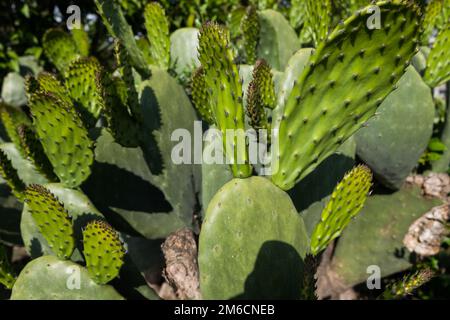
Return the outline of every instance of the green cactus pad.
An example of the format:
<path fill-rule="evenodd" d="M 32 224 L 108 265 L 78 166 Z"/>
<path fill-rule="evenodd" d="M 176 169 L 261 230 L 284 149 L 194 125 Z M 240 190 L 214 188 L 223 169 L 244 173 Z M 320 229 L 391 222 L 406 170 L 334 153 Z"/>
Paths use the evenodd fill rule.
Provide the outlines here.
<path fill-rule="evenodd" d="M 100 113 L 104 107 L 103 94 L 103 68 L 94 56 L 89 58 L 81 58 L 74 61 L 68 66 L 65 75 L 65 83 L 67 90 L 81 114 L 87 113 L 94 119 L 90 119 L 91 125 L 95 124 L 95 120 L 99 117 Z"/>
<path fill-rule="evenodd" d="M 279 71 L 283 71 L 289 59 L 300 47 L 300 42 L 295 31 L 281 13 L 273 10 L 265 10 L 258 13 L 261 30 L 259 40 L 257 57 L 260 58 L 265 59 L 271 67 Z"/>
<path fill-rule="evenodd" d="M 204 69 L 201 66 L 195 70 L 192 76 L 191 83 L 191 88 L 192 102 L 202 119 L 210 124 L 214 124 L 214 117 L 212 113 L 211 98 L 212 98 L 207 85 L 205 77 L 206 77 Z"/>
<path fill-rule="evenodd" d="M 37 78 L 31 77 L 26 78 L 26 85 L 28 100 L 32 99 L 31 98 L 32 94 L 37 93 L 50 93 L 54 95 L 59 99 L 63 101 L 67 104 L 72 104 L 69 93 L 56 77 L 56 76 L 50 73 L 45 72 L 41 72 Z"/>
<path fill-rule="evenodd" d="M 233 176 L 243 178 L 250 176 L 252 172 L 252 168 L 249 162 L 248 152 L 247 147 L 239 137 L 239 130 L 243 136 L 245 128 L 244 117 L 244 110 L 242 102 L 242 88 L 237 67 L 233 62 L 234 56 L 230 47 L 228 30 L 214 23 L 205 23 L 200 31 L 199 44 L 199 58 L 205 71 L 207 84 L 212 90 L 211 104 L 214 118 L 218 127 L 222 131 L 223 149 L 224 153 L 231 164 Z M 226 135 L 227 129 L 235 133 L 231 142 Z"/>
<path fill-rule="evenodd" d="M 0 149 L 0 174 L 2 178 L 6 181 L 12 192 L 15 197 L 21 201 L 23 201 L 23 198 L 25 189 L 25 185 L 19 177 L 17 171 L 13 166 L 10 160 L 3 150 Z"/>
<path fill-rule="evenodd" d="M 21 272 L 12 290 L 11 299 L 14 300 L 122 300 L 124 299 L 112 286 L 96 284 L 90 277 L 87 269 L 77 264 L 70 261 L 62 261 L 53 256 L 44 256 L 31 261 Z"/>
<path fill-rule="evenodd" d="M 0 244 L 0 284 L 4 286 L 4 287 L 11 290 L 16 280 L 12 273 L 12 271 L 3 245 Z"/>
<path fill-rule="evenodd" d="M 208 207 L 200 235 L 199 245 L 200 288 L 204 299 L 226 299 L 237 298 L 248 299 L 279 298 L 292 299 L 299 298 L 303 276 L 303 261 L 309 244 L 303 221 L 296 211 L 289 196 L 266 179 L 261 177 L 253 177 L 245 179 L 233 179 L 221 188 L 211 201 Z"/>
<path fill-rule="evenodd" d="M 55 95 L 51 93 L 37 93 L 30 96 L 30 108 L 33 118 L 33 122 L 45 152 L 53 167 L 55 173 L 63 184 L 69 187 L 77 187 L 90 175 L 90 167 L 93 161 L 93 157 L 92 142 L 88 136 L 87 129 L 84 127 L 80 117 L 71 105 L 66 104 Z"/>
<path fill-rule="evenodd" d="M 306 0 L 306 11 L 305 28 L 307 28 L 312 36 L 313 40 L 316 47 L 322 42 L 326 39 L 329 29 L 331 25 L 332 13 L 332 4 L 330 0 L 317 1 L 315 0 Z"/>
<path fill-rule="evenodd" d="M 401 1 L 378 3 L 383 19 L 383 27 L 379 29 L 367 29 L 366 22 L 371 15 L 369 6 L 359 11 L 336 28 L 318 48 L 299 78 L 288 98 L 280 119 L 275 121 L 279 123 L 279 152 L 275 152 L 273 163 L 275 173 L 272 177 L 273 182 L 284 190 L 292 188 L 295 183 L 303 178 L 332 153 L 370 118 L 387 95 L 394 89 L 394 85 L 403 74 L 417 47 L 417 37 L 419 26 L 418 7 Z"/>
<path fill-rule="evenodd" d="M 398 88 L 388 96 L 378 109 L 378 115 L 368 121 L 367 127 L 361 128 L 355 135 L 358 156 L 371 168 L 378 181 L 392 189 L 398 189 L 417 164 L 419 159 L 427 147 L 432 134 L 435 109 L 430 89 L 411 65 L 398 83 Z"/>
<path fill-rule="evenodd" d="M 360 165 L 356 167 L 344 176 L 341 182 L 337 185 L 332 194 L 330 199 L 322 212 L 320 221 L 316 226 L 311 236 L 311 251 L 313 255 L 316 255 L 327 247 L 330 242 L 339 236 L 349 223 L 360 211 L 364 205 L 372 183 L 372 174 L 368 168 Z"/>
<path fill-rule="evenodd" d="M 64 206 L 48 189 L 41 185 L 34 184 L 29 186 L 26 191 L 26 203 L 33 218 L 38 226 L 41 233 L 47 241 L 52 251 L 61 259 L 66 260 L 70 258 L 75 248 L 75 242 L 73 232 L 72 220 Z"/>
<path fill-rule="evenodd" d="M 260 28 L 258 14 L 256 8 L 251 5 L 247 7 L 246 12 L 241 22 L 241 26 L 244 43 L 244 47 L 246 55 L 246 60 L 247 64 L 255 64 L 257 57 L 257 47 L 259 39 Z"/>
<path fill-rule="evenodd" d="M 424 78 L 427 83 L 432 87 L 436 87 L 450 80 L 450 60 L 448 57 L 448 53 L 450 50 L 450 21 L 445 28 L 439 32 L 437 36 L 434 44 L 432 48 L 428 57 L 427 63 L 427 67 Z"/>
<path fill-rule="evenodd" d="M 17 129 L 19 126 L 24 125 L 28 126 L 31 125 L 31 121 L 24 112 L 18 109 L 14 108 L 0 102 L 0 115 L 1 121 L 9 138 L 16 146 L 22 155 L 26 155 L 21 147 L 20 138 Z"/>
<path fill-rule="evenodd" d="M 123 12 L 120 6 L 116 1 L 104 0 L 95 0 L 96 7 L 109 33 L 116 38 L 118 38 L 126 49 L 130 58 L 132 65 L 143 77 L 148 78 L 151 74 L 150 70 L 142 53 L 138 47 L 131 27 L 127 22 Z"/>
<path fill-rule="evenodd" d="M 62 73 L 69 65 L 72 61 L 79 57 L 79 53 L 76 44 L 71 35 L 67 33 L 60 29 L 50 29 L 46 31 L 43 37 L 43 48 L 44 52 L 47 57 L 55 66 Z"/>
<path fill-rule="evenodd" d="M 89 56 L 90 46 L 90 42 L 88 33 L 85 31 L 82 25 L 81 24 L 78 28 L 74 28 L 71 30 L 72 38 L 76 45 L 81 56 L 85 57 Z"/>
<path fill-rule="evenodd" d="M 90 222 L 83 231 L 84 256 L 85 256 L 87 268 L 92 279 L 99 284 L 105 284 L 115 278 L 119 273 L 124 261 L 125 250 L 117 232 L 109 225 L 105 222 L 99 220 Z"/>
<path fill-rule="evenodd" d="M 346 286 L 352 286 L 366 281 L 369 276 L 368 267 L 374 265 L 379 266 L 382 278 L 406 270 L 411 266 L 410 255 L 403 243 L 403 239 L 412 223 L 435 206 L 440 205 L 440 201 L 422 198 L 420 188 L 408 186 L 395 193 L 382 195 L 375 195 L 368 198 L 357 219 L 353 220 L 344 231 L 337 244 L 331 263 L 331 272 Z"/>
<path fill-rule="evenodd" d="M 152 60 L 152 64 L 165 70 L 167 70 L 169 66 L 170 52 L 169 25 L 164 9 L 158 2 L 151 2 L 146 5 L 144 12 L 145 26 L 147 31 L 147 35 L 150 45 L 150 53 Z"/>
<path fill-rule="evenodd" d="M 20 140 L 21 150 L 23 150 L 26 157 L 31 161 L 38 172 L 44 176 L 45 176 L 48 181 L 52 181 L 54 182 L 58 180 L 53 171 L 53 168 L 48 158 L 45 153 L 41 143 L 40 142 L 35 133 L 31 128 L 24 125 L 20 125 L 17 130 Z"/>
<path fill-rule="evenodd" d="M 96 220 L 104 218 L 102 214 L 98 211 L 87 196 L 82 192 L 64 187 L 61 183 L 52 183 L 43 185 L 44 188 L 48 190 L 64 205 L 64 209 L 68 212 L 72 220 L 76 247 L 72 256 L 71 260 L 78 262 L 83 262 L 82 251 L 82 228 L 87 225 L 90 221 Z M 54 255 L 53 250 L 50 248 L 49 243 L 43 236 L 33 216 L 31 207 L 25 202 L 20 223 L 20 229 L 24 245 L 28 253 L 34 258 L 44 255 Z"/>
<path fill-rule="evenodd" d="M 259 59 L 256 63 L 253 70 L 253 80 L 258 88 L 260 93 L 262 102 L 265 107 L 272 109 L 275 107 L 275 89 L 273 77 L 270 67 L 264 59 Z"/>

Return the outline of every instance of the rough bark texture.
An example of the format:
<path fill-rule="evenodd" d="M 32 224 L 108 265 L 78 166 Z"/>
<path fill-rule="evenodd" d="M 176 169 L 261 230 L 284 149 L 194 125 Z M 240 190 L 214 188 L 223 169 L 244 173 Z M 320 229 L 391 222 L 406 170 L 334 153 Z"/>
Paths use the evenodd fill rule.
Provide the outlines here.
<path fill-rule="evenodd" d="M 163 275 L 166 280 L 174 290 L 178 299 L 186 300 L 187 299 L 201 299 L 199 284 L 199 275 L 197 259 L 197 246 L 194 234 L 189 228 L 183 228 L 171 234 L 162 245 L 162 250 L 164 254 L 166 265 Z"/>

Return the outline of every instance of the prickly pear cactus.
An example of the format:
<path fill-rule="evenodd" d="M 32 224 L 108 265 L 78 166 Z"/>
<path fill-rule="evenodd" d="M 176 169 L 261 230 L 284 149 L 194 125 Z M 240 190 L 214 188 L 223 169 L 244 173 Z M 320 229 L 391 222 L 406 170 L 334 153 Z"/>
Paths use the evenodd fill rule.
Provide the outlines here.
<path fill-rule="evenodd" d="M 252 177 L 245 179 L 233 179 L 221 188 L 209 204 L 200 234 L 199 247 L 200 288 L 204 299 L 257 298 L 298 298 L 300 294 L 300 286 L 303 273 L 303 260 L 308 247 L 308 240 L 302 219 L 297 213 L 288 195 L 263 177 Z"/>
<path fill-rule="evenodd" d="M 409 67 L 407 71 L 398 83 L 398 89 L 391 93 L 381 105 L 378 110 L 378 115 L 368 121 L 367 127 L 362 128 L 356 133 L 355 138 L 357 145 L 357 154 L 373 171 L 378 180 L 388 187 L 394 189 L 398 189 L 417 163 L 427 146 L 432 134 L 435 109 L 430 90 L 413 67 Z"/>
<path fill-rule="evenodd" d="M 195 70 L 192 76 L 191 83 L 191 89 L 192 101 L 197 111 L 203 120 L 211 124 L 215 122 L 214 118 L 210 99 L 211 99 L 211 95 L 208 87 L 206 81 L 206 77 L 205 73 L 204 68 L 200 66 L 200 67 Z"/>
<path fill-rule="evenodd" d="M 3 150 L 0 149 L 0 173 L 3 178 L 6 182 L 10 188 L 14 196 L 23 202 L 25 187 L 25 185 L 19 177 L 17 171 L 13 166 L 10 160 Z"/>
<path fill-rule="evenodd" d="M 275 101 L 276 97 L 275 92 L 275 86 L 273 77 L 272 72 L 270 67 L 264 59 L 259 59 L 256 63 L 253 70 L 253 81 L 258 88 L 261 98 L 261 102 L 263 106 L 272 109 L 275 107 Z"/>
<path fill-rule="evenodd" d="M 230 47 L 228 30 L 214 23 L 211 22 L 204 25 L 200 31 L 199 44 L 199 58 L 205 71 L 207 85 L 212 88 L 211 104 L 215 121 L 217 126 L 223 132 L 223 149 L 225 152 L 227 161 L 231 164 L 234 177 L 244 178 L 250 176 L 252 172 L 252 168 L 249 162 L 248 151 L 243 140 L 245 126 L 244 119 L 244 111 L 242 99 L 242 88 L 237 67 L 234 63 L 234 55 Z M 226 133 L 227 129 L 233 130 L 231 142 L 228 138 Z"/>
<path fill-rule="evenodd" d="M 368 198 L 364 207 L 357 218 L 349 224 L 338 241 L 331 264 L 331 270 L 335 273 L 345 286 L 351 286 L 365 281 L 369 275 L 366 271 L 368 267 L 374 265 L 379 266 L 382 278 L 404 270 L 411 266 L 409 259 L 410 255 L 403 245 L 403 239 L 413 221 L 417 219 L 433 207 L 440 204 L 438 200 L 430 200 L 422 197 L 418 188 L 409 186 L 393 194 L 375 195 Z"/>
<path fill-rule="evenodd" d="M 53 256 L 44 256 L 31 261 L 20 273 L 12 290 L 11 299 L 14 300 L 122 300 L 124 299 L 112 286 L 96 284 L 90 277 L 87 269 L 71 261 L 63 261 Z"/>
<path fill-rule="evenodd" d="M 70 258 L 75 248 L 75 242 L 73 232 L 73 227 L 72 220 L 64 206 L 49 190 L 41 185 L 34 184 L 27 187 L 25 194 L 26 202 L 30 213 L 38 227 L 41 233 L 47 241 L 52 251 L 61 259 L 66 260 Z"/>
<path fill-rule="evenodd" d="M 145 25 L 150 46 L 150 56 L 152 64 L 163 69 L 167 70 L 169 66 L 170 52 L 169 25 L 164 9 L 158 2 L 150 2 L 145 6 L 144 13 Z"/>
<path fill-rule="evenodd" d="M 103 221 L 97 220 L 89 223 L 83 231 L 83 237 L 84 253 L 87 268 L 92 279 L 99 284 L 106 284 L 117 276 L 124 262 L 125 250 L 117 232 L 108 224 Z"/>
<path fill-rule="evenodd" d="M 44 35 L 42 40 L 43 44 L 43 48 L 44 52 L 47 57 L 55 66 L 62 73 L 69 65 L 73 61 L 79 57 L 78 50 L 76 44 L 71 35 L 67 33 L 60 29 L 49 29 Z"/>
<path fill-rule="evenodd" d="M 435 42 L 432 48 L 428 57 L 427 63 L 427 67 L 424 78 L 427 83 L 432 87 L 438 86 L 450 80 L 450 61 L 448 57 L 448 53 L 450 50 L 450 22 L 448 22 L 446 27 L 440 31 L 436 38 Z"/>
<path fill-rule="evenodd" d="M 75 110 L 73 106 L 60 99 L 56 94 L 41 91 L 30 94 L 30 108 L 33 119 L 33 123 L 46 154 L 52 165 L 55 173 L 64 184 L 69 187 L 77 187 L 90 175 L 90 167 L 93 161 L 92 141 L 91 141 L 79 115 Z"/>
<path fill-rule="evenodd" d="M 19 109 L 14 108 L 0 102 L 0 115 L 1 121 L 10 140 L 12 142 L 17 146 L 19 150 L 23 156 L 23 150 L 19 147 L 21 146 L 20 141 L 21 141 L 19 135 L 17 128 L 22 125 L 28 126 L 31 125 L 31 122 L 27 115 Z"/>
<path fill-rule="evenodd" d="M 259 39 L 260 29 L 259 21 L 257 12 L 256 7 L 251 5 L 247 7 L 246 12 L 241 22 L 241 26 L 246 56 L 246 62 L 249 64 L 255 64 L 257 57 L 257 47 Z"/>
<path fill-rule="evenodd" d="M 100 113 L 104 107 L 103 94 L 103 69 L 97 59 L 93 57 L 88 58 L 81 58 L 74 61 L 69 65 L 65 73 L 65 85 L 72 99 L 79 109 L 82 114 L 90 114 L 89 122 L 95 124 L 95 120 L 99 117 Z"/>
<path fill-rule="evenodd" d="M 364 205 L 370 189 L 372 181 L 372 175 L 369 169 L 364 166 L 357 166 L 344 176 L 343 180 L 337 185 L 332 194 L 330 199 L 321 214 L 321 219 L 315 228 L 311 236 L 311 251 L 313 255 L 317 255 L 321 251 L 325 249 L 332 240 L 340 236 L 341 232 L 345 229 L 349 222 L 356 217 Z"/>
<path fill-rule="evenodd" d="M 285 190 L 292 188 L 294 184 L 308 174 L 371 117 L 387 95 L 394 89 L 394 85 L 403 74 L 417 47 L 418 19 L 418 7 L 401 1 L 377 3 L 384 18 L 384 29 L 370 29 L 366 28 L 366 21 L 371 14 L 369 8 L 362 9 L 336 28 L 325 41 L 317 49 L 289 95 L 281 117 L 279 128 L 279 153 L 275 152 L 273 159 L 275 170 L 272 181 L 281 188 Z"/>
<path fill-rule="evenodd" d="M 247 96 L 246 111 L 249 121 L 249 125 L 258 132 L 258 130 L 262 129 L 269 130 L 269 125 L 266 112 L 265 112 L 262 100 L 260 88 L 258 86 L 256 82 L 252 81 L 249 85 L 247 89 Z"/>
<path fill-rule="evenodd" d="M 331 25 L 332 11 L 332 4 L 330 0 L 319 1 L 311 0 L 306 0 L 306 11 L 305 28 L 307 28 L 312 36 L 313 41 L 316 47 L 323 41 L 326 39 L 329 29 Z"/>

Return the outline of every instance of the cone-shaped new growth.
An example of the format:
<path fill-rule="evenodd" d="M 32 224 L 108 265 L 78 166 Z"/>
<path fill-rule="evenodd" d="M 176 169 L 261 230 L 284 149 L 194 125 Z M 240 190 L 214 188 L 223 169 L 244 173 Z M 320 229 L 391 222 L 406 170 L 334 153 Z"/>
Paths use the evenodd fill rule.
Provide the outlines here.
<path fill-rule="evenodd" d="M 0 245 L 0 283 L 8 289 L 12 289 L 16 279 L 15 278 L 12 273 L 12 271 L 4 248 L 3 245 Z"/>
<path fill-rule="evenodd" d="M 306 15 L 305 26 L 309 31 L 313 38 L 314 43 L 317 48 L 318 44 L 325 40 L 329 29 L 331 25 L 332 9 L 331 1 L 329 0 L 315 1 L 317 0 L 306 0 Z"/>
<path fill-rule="evenodd" d="M 79 57 L 78 50 L 76 44 L 71 35 L 67 33 L 60 29 L 50 29 L 46 31 L 43 37 L 43 48 L 44 52 L 47 57 L 55 66 L 62 73 L 68 65 L 74 60 Z"/>
<path fill-rule="evenodd" d="M 284 190 L 290 189 L 336 150 L 343 142 L 360 128 L 368 119 L 374 115 L 378 107 L 389 93 L 394 89 L 397 82 L 404 73 L 412 57 L 417 50 L 419 22 L 419 14 L 418 7 L 408 2 L 395 1 L 377 3 L 383 22 L 380 29 L 371 29 L 367 27 L 367 21 L 373 14 L 370 6 L 358 11 L 335 29 L 310 58 L 309 64 L 303 71 L 288 97 L 280 117 L 276 121 L 279 125 L 279 150 L 273 154 L 273 163 L 276 172 L 272 177 L 273 182 Z"/>
<path fill-rule="evenodd" d="M 7 156 L 4 151 L 0 149 L 0 173 L 3 178 L 11 189 L 14 196 L 23 202 L 24 193 L 26 186 L 19 177 L 17 171 L 13 166 L 10 159 Z"/>
<path fill-rule="evenodd" d="M 215 23 L 209 22 L 202 26 L 199 38 L 199 59 L 205 71 L 207 84 L 211 91 L 211 104 L 214 118 L 218 127 L 222 133 L 224 153 L 229 164 L 230 162 L 234 177 L 244 178 L 250 176 L 252 171 L 249 161 L 247 146 L 245 140 L 245 135 L 244 110 L 242 102 L 242 88 L 237 67 L 234 62 L 234 56 L 229 41 L 229 34 L 227 30 Z"/>
<path fill-rule="evenodd" d="M 259 39 L 260 29 L 258 14 L 255 6 L 251 5 L 247 7 L 246 12 L 242 19 L 241 23 L 241 27 L 244 41 L 244 47 L 246 55 L 247 60 L 247 64 L 254 64 L 257 58 L 257 48 Z"/>
<path fill-rule="evenodd" d="M 442 29 L 439 33 L 433 46 L 428 57 L 427 63 L 427 67 L 424 78 L 428 85 L 435 87 L 440 85 L 450 80 L 450 60 L 448 56 L 450 49 L 450 22 L 448 22 L 445 29 Z"/>
<path fill-rule="evenodd" d="M 92 147 L 93 143 L 89 138 L 87 129 L 83 125 L 82 120 L 78 114 L 74 109 L 73 105 L 69 105 L 52 93 L 39 92 L 31 95 L 30 100 L 30 109 L 36 131 L 44 150 L 54 169 L 54 172 L 65 186 L 74 188 L 80 185 L 90 174 L 90 167 L 93 162 L 93 152 Z"/>
<path fill-rule="evenodd" d="M 71 32 L 73 40 L 75 43 L 81 56 L 85 57 L 89 56 L 90 46 L 90 42 L 88 33 L 85 31 L 82 25 L 79 25 L 79 26 L 72 29 Z"/>
<path fill-rule="evenodd" d="M 83 231 L 83 235 L 84 253 L 86 261 L 86 266 L 92 279 L 99 284 L 106 284 L 117 276 L 124 261 L 125 250 L 117 232 L 104 221 L 91 221 Z"/>
<path fill-rule="evenodd" d="M 369 192 L 372 181 L 372 174 L 366 166 L 361 165 L 356 167 L 344 176 L 343 180 L 336 186 L 331 196 L 331 198 L 322 212 L 321 219 L 315 228 L 311 236 L 311 251 L 313 255 L 316 255 L 327 247 L 329 243 L 340 235 L 343 230 L 348 224 L 359 212 L 362 208 Z"/>
<path fill-rule="evenodd" d="M 259 59 L 256 63 L 253 72 L 253 80 L 258 88 L 260 93 L 262 102 L 265 107 L 272 109 L 275 107 L 275 88 L 274 84 L 273 77 L 270 67 L 267 62 L 263 59 Z"/>
<path fill-rule="evenodd" d="M 0 116 L 1 120 L 6 132 L 10 139 L 22 154 L 24 153 L 21 147 L 20 142 L 20 138 L 17 131 L 17 127 L 21 125 L 31 125 L 31 121 L 26 115 L 26 114 L 19 110 L 2 103 L 0 103 Z"/>
<path fill-rule="evenodd" d="M 205 72 L 202 66 L 199 66 L 193 73 L 191 81 L 192 100 L 195 107 L 202 119 L 210 124 L 214 124 L 214 120 L 211 108 L 211 96 L 206 81 L 205 76 Z"/>
<path fill-rule="evenodd" d="M 94 125 L 96 120 L 99 116 L 101 111 L 104 107 L 103 96 L 103 68 L 94 56 L 89 58 L 81 58 L 74 61 L 69 65 L 65 74 L 65 85 L 71 97 L 82 113 L 86 113 L 90 115 L 90 124 Z"/>
<path fill-rule="evenodd" d="M 36 136 L 35 132 L 29 127 L 24 125 L 20 125 L 17 130 L 20 140 L 21 149 L 24 151 L 26 157 L 32 161 L 36 169 L 42 174 L 50 181 L 56 182 L 58 179 L 55 175 L 51 164 L 39 140 Z"/>
<path fill-rule="evenodd" d="M 398 299 L 404 298 L 414 293 L 414 291 L 431 280 L 435 276 L 435 272 L 428 268 L 424 268 L 408 274 L 403 277 L 400 281 L 389 284 L 379 299 L 389 300 Z"/>
<path fill-rule="evenodd" d="M 257 131 L 261 129 L 269 130 L 269 125 L 267 120 L 267 116 L 263 106 L 260 90 L 255 81 L 253 79 L 250 83 L 247 89 L 247 98 L 246 111 L 249 118 L 249 125 Z"/>
<path fill-rule="evenodd" d="M 47 241 L 53 252 L 61 259 L 66 260 L 70 258 L 75 248 L 75 242 L 73 232 L 72 220 L 62 203 L 47 189 L 41 185 L 31 184 L 26 191 L 26 199 L 25 201 L 41 233 Z"/>
<path fill-rule="evenodd" d="M 163 8 L 158 2 L 150 2 L 145 8 L 144 14 L 145 22 L 145 26 L 147 31 L 147 35 L 150 45 L 150 51 L 149 51 L 151 58 L 153 64 L 165 70 L 169 68 L 170 50 L 169 24 Z"/>

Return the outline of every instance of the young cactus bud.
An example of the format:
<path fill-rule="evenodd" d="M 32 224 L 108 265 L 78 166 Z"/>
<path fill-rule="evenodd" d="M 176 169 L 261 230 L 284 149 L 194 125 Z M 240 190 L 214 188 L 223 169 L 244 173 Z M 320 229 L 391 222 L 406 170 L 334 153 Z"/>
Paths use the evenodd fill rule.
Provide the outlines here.
<path fill-rule="evenodd" d="M 103 68 L 94 56 L 89 58 L 81 58 L 74 61 L 68 66 L 65 75 L 65 85 L 71 97 L 83 116 L 86 115 L 86 122 L 93 126 L 98 118 L 104 106 L 103 95 Z"/>
<path fill-rule="evenodd" d="M 11 189 L 14 196 L 22 202 L 24 197 L 24 193 L 26 186 L 19 177 L 17 171 L 13 166 L 10 160 L 2 149 L 0 149 L 0 173 L 3 178 Z"/>
<path fill-rule="evenodd" d="M 270 67 L 267 62 L 263 59 L 259 59 L 256 63 L 253 72 L 253 80 L 256 84 L 259 89 L 261 95 L 261 99 L 264 107 L 272 109 L 275 107 L 275 98 L 276 100 L 275 91 L 273 76 Z"/>
<path fill-rule="evenodd" d="M 47 156 L 51 163 L 56 175 L 65 186 L 72 188 L 79 186 L 90 174 L 90 168 L 93 162 L 93 143 L 89 138 L 87 129 L 85 128 L 79 115 L 75 110 L 73 105 L 66 103 L 53 93 L 38 92 L 31 95 L 30 100 L 30 109 L 33 119 L 33 123 L 40 141 Z"/>
<path fill-rule="evenodd" d="M 41 233 L 47 241 L 50 247 L 57 257 L 63 260 L 69 260 L 75 248 L 75 242 L 73 232 L 72 220 L 64 206 L 58 200 L 48 189 L 41 185 L 33 184 L 26 189 L 26 199 L 25 201 L 30 211 L 32 216 L 38 227 Z"/>
<path fill-rule="evenodd" d="M 214 124 L 214 120 L 210 104 L 211 104 L 211 97 L 208 90 L 209 89 L 206 82 L 204 68 L 201 66 L 193 72 L 191 83 L 191 87 L 193 104 L 200 115 L 202 119 L 210 124 Z"/>
<path fill-rule="evenodd" d="M 435 276 L 435 272 L 428 268 L 424 268 L 416 271 L 412 273 L 406 275 L 399 281 L 388 285 L 384 292 L 379 298 L 385 300 L 402 299 L 414 293 L 414 291 L 431 280 Z"/>
<path fill-rule="evenodd" d="M 90 46 L 90 42 L 88 33 L 85 31 L 82 25 L 79 25 L 79 26 L 72 29 L 71 32 L 73 40 L 75 43 L 81 56 L 85 57 L 89 56 Z"/>
<path fill-rule="evenodd" d="M 17 132 L 20 140 L 21 149 L 24 151 L 25 156 L 32 161 L 36 169 L 50 181 L 55 182 L 59 180 L 55 175 L 51 164 L 39 140 L 36 136 L 35 132 L 29 127 L 25 125 L 21 125 L 17 128 Z"/>
<path fill-rule="evenodd" d="M 314 0 L 306 0 L 306 17 L 305 26 L 309 31 L 312 37 L 316 48 L 320 42 L 324 41 L 328 33 L 328 31 L 331 25 L 332 9 L 331 1 L 329 0 L 318 1 Z"/>
<path fill-rule="evenodd" d="M 247 100 L 246 111 L 249 118 L 249 122 L 250 126 L 256 130 L 257 132 L 261 129 L 269 130 L 269 125 L 267 120 L 267 116 L 262 103 L 262 99 L 260 91 L 255 81 L 253 79 L 250 83 L 247 89 Z"/>
<path fill-rule="evenodd" d="M 326 248 L 331 241 L 338 237 L 348 224 L 360 211 L 364 204 L 370 189 L 372 181 L 372 172 L 365 166 L 359 165 L 346 174 L 342 180 L 335 188 L 328 203 L 322 212 L 320 221 L 316 226 L 311 236 L 311 254 L 316 255 Z"/>
<path fill-rule="evenodd" d="M 150 53 L 153 64 L 165 70 L 167 70 L 169 66 L 170 52 L 169 25 L 164 9 L 158 2 L 150 2 L 145 8 L 144 14 L 145 22 L 145 26 L 147 31 L 147 35 L 150 45 Z"/>
<path fill-rule="evenodd" d="M 109 225 L 103 221 L 91 221 L 83 231 L 83 236 L 84 252 L 87 268 L 92 279 L 98 284 L 106 284 L 117 276 L 124 261 L 125 250 L 117 232 Z"/>
<path fill-rule="evenodd" d="M 54 64 L 58 71 L 63 72 L 68 66 L 71 62 L 79 57 L 79 53 L 76 44 L 71 35 L 67 33 L 60 29 L 50 29 L 45 32 L 42 40 L 43 44 L 43 50 L 48 59 Z"/>
<path fill-rule="evenodd" d="M 12 289 L 16 279 L 13 275 L 7 256 L 4 248 L 3 245 L 0 245 L 0 282 L 4 287 L 8 289 Z"/>
<path fill-rule="evenodd" d="M 247 64 L 254 64 L 257 58 L 257 48 L 259 39 L 260 29 L 259 21 L 257 11 L 255 6 L 251 5 L 247 7 L 246 12 L 242 19 L 241 23 L 241 27 L 244 41 L 244 47 L 246 55 L 247 60 Z"/>
<path fill-rule="evenodd" d="M 234 55 L 230 46 L 228 30 L 212 22 L 203 25 L 200 31 L 199 42 L 199 59 L 205 71 L 207 87 L 211 89 L 211 104 L 214 118 L 218 127 L 222 133 L 224 153 L 229 163 L 231 163 L 232 172 L 235 177 L 244 178 L 252 175 L 252 168 L 249 162 L 248 150 L 245 141 L 245 136 L 244 110 L 242 102 L 242 87 L 237 67 L 234 62 Z M 232 134 L 232 140 L 229 134 L 227 136 L 227 131 Z"/>

